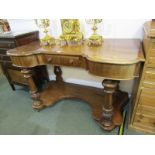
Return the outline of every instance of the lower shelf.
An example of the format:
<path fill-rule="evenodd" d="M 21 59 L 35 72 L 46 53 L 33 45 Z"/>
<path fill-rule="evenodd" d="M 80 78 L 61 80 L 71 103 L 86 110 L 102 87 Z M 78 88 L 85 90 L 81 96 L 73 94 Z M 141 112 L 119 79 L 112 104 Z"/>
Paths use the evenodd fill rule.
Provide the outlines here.
<path fill-rule="evenodd" d="M 106 103 L 102 102 L 104 101 L 104 94 L 105 96 L 103 89 L 99 88 L 96 88 L 88 86 L 85 86 L 74 84 L 62 82 L 52 81 L 50 82 L 49 82 L 44 90 L 40 94 L 40 99 L 42 103 L 42 107 L 40 108 L 43 108 L 51 106 L 56 103 L 60 100 L 65 99 L 78 99 L 82 100 L 87 103 L 91 106 L 93 118 L 98 121 L 101 127 L 105 129 L 101 122 L 101 119 L 103 119 L 102 113 L 102 109 L 103 107 Z M 114 107 L 114 111 L 112 121 L 112 127 L 105 130 L 111 130 L 122 123 L 122 119 L 121 112 L 123 105 L 125 105 L 127 103 L 128 99 L 128 94 L 125 92 L 118 91 L 114 94 L 115 100 L 115 101 L 113 105 Z M 33 105 L 34 110 L 39 108 L 34 106 L 36 105 Z"/>

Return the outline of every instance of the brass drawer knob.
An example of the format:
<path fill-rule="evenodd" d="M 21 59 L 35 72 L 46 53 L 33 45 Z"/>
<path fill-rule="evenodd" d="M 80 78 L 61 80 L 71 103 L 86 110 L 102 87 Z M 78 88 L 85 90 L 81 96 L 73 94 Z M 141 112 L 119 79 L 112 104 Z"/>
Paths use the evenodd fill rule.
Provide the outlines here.
<path fill-rule="evenodd" d="M 52 58 L 47 58 L 48 63 L 49 62 L 52 62 Z"/>
<path fill-rule="evenodd" d="M 71 58 L 69 61 L 70 64 L 73 64 L 74 62 L 73 58 L 72 60 Z"/>

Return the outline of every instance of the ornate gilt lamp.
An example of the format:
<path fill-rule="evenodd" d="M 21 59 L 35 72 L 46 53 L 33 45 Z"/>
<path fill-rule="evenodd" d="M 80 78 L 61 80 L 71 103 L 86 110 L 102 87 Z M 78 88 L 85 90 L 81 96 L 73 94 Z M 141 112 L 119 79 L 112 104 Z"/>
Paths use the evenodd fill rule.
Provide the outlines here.
<path fill-rule="evenodd" d="M 40 40 L 41 42 L 41 46 L 50 46 L 55 45 L 55 41 L 54 36 L 53 38 L 50 34 L 49 36 L 49 30 L 48 29 L 50 25 L 50 20 L 48 19 L 35 19 L 35 22 L 38 27 L 42 29 L 43 29 L 44 35 L 45 33 L 44 37 Z"/>
<path fill-rule="evenodd" d="M 89 37 L 88 42 L 88 46 L 101 46 L 103 41 L 103 37 L 102 36 L 97 34 L 97 25 L 96 27 L 97 24 L 102 22 L 102 19 L 87 19 L 86 22 L 87 24 L 91 24 L 94 26 L 92 28 L 93 34 Z"/>

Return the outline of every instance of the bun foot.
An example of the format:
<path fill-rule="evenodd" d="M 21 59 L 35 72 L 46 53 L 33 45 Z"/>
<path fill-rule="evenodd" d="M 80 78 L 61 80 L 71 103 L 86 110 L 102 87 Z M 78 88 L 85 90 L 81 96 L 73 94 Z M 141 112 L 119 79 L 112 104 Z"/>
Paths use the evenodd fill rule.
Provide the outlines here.
<path fill-rule="evenodd" d="M 112 123 L 110 126 L 106 126 L 106 125 L 101 122 L 103 121 L 100 121 L 99 124 L 101 128 L 107 131 L 110 131 L 112 130 L 117 126 Z"/>
<path fill-rule="evenodd" d="M 39 111 L 44 108 L 44 106 L 40 101 L 36 101 L 32 104 L 32 108 L 35 109 Z"/>

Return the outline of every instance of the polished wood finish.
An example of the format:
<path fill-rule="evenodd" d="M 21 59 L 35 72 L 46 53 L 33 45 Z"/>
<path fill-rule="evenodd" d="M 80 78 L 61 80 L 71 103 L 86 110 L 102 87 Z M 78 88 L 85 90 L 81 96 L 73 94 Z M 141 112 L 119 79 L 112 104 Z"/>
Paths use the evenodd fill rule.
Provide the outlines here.
<path fill-rule="evenodd" d="M 32 107 L 35 109 L 42 109 L 42 103 L 40 99 L 40 93 L 39 93 L 36 85 L 32 77 L 32 73 L 31 70 L 27 69 L 24 69 L 20 72 L 23 72 L 21 73 L 25 75 L 24 76 L 27 80 L 28 83 L 31 96 L 34 101 Z"/>
<path fill-rule="evenodd" d="M 146 62 L 145 62 L 143 71 L 142 76 L 138 90 L 137 97 L 136 95 L 135 105 L 132 117 L 130 124 L 130 127 L 136 129 L 136 130 L 151 134 L 155 134 L 155 89 L 155 53 L 154 55 L 155 51 L 155 23 L 153 22 L 147 22 L 146 24 L 145 22 L 144 29 L 145 32 L 144 37 L 143 44 L 146 57 Z"/>
<path fill-rule="evenodd" d="M 14 49 L 8 51 L 8 53 L 11 57 L 12 62 L 17 66 L 24 67 L 35 67 L 35 66 L 48 64 L 68 66 L 85 68 L 92 74 L 99 76 L 102 76 L 106 78 L 117 80 L 129 80 L 135 77 L 139 76 L 139 70 L 140 62 L 144 61 L 144 57 L 140 42 L 139 40 L 124 39 L 108 39 L 104 41 L 104 45 L 100 47 L 89 47 L 85 44 L 81 46 L 75 47 L 65 47 L 55 46 L 51 48 L 41 48 L 39 42 L 30 43 L 32 44 Z"/>
<path fill-rule="evenodd" d="M 128 97 L 127 93 L 124 92 L 122 95 L 122 93 L 117 97 L 117 101 L 115 102 L 114 103 L 113 108 L 114 106 L 114 110 L 110 120 L 109 121 L 109 125 L 108 123 L 104 121 L 105 115 L 105 111 L 102 110 L 104 101 L 103 89 L 99 89 L 97 88 L 84 86 L 73 84 L 62 82 L 60 83 L 55 81 L 51 81 L 46 88 L 40 95 L 41 96 L 40 98 L 42 101 L 44 106 L 46 107 L 51 106 L 56 103 L 60 100 L 70 98 L 75 99 L 79 99 L 84 101 L 90 105 L 92 109 L 92 114 L 94 119 L 97 120 L 101 127 L 106 130 L 111 130 L 116 126 L 121 124 L 122 120 L 121 114 L 122 106 L 128 101 Z M 106 121 L 107 119 L 107 117 L 108 113 L 106 116 Z M 120 100 L 121 98 L 121 102 L 120 104 Z"/>
<path fill-rule="evenodd" d="M 145 59 L 143 53 L 140 42 L 139 40 L 125 39 L 107 39 L 102 46 L 98 47 L 88 47 L 85 42 L 83 45 L 70 47 L 70 46 L 61 47 L 58 45 L 51 47 L 40 47 L 39 42 L 34 42 L 28 45 L 9 50 L 8 53 L 14 65 L 23 68 L 23 72 L 28 81 L 29 86 L 31 95 L 34 101 L 33 108 L 39 110 L 45 107 L 53 105 L 57 101 L 61 99 L 68 98 L 78 98 L 83 100 L 87 102 L 91 105 L 93 113 L 94 118 L 98 121 L 101 127 L 106 130 L 112 130 L 116 126 L 120 125 L 122 121 L 121 112 L 123 106 L 128 100 L 128 94 L 119 90 L 119 80 L 126 80 L 133 79 L 139 76 L 141 65 Z M 76 67 L 86 69 L 90 73 L 97 76 L 101 76 L 107 79 L 102 82 L 104 89 L 95 88 L 66 83 L 63 81 L 61 67 L 59 66 L 65 66 Z M 51 81 L 43 91 L 38 92 L 37 88 L 29 71 L 31 68 L 42 65 L 46 65 L 47 64 L 54 65 L 54 72 L 56 76 L 56 81 Z"/>
<path fill-rule="evenodd" d="M 102 85 L 103 83 L 104 90 L 103 90 L 104 95 L 103 102 L 106 104 L 103 104 L 102 111 L 102 118 L 100 120 L 101 126 L 106 130 L 110 130 L 114 128 L 116 124 L 117 125 L 119 125 L 121 123 L 121 119 L 120 112 L 118 115 L 114 116 L 114 105 L 116 104 L 115 102 L 117 101 L 117 105 L 118 111 L 122 112 L 121 111 L 120 107 L 121 109 L 122 105 L 117 100 L 119 100 L 118 99 L 123 101 L 122 104 L 127 103 L 128 99 L 128 94 L 124 92 L 119 92 L 119 90 L 118 85 L 119 81 L 109 80 L 103 80 Z M 123 98 L 120 97 L 122 96 Z M 117 120 L 112 120 L 115 119 Z"/>
<path fill-rule="evenodd" d="M 38 40 L 38 31 L 31 31 L 33 32 L 29 32 L 17 33 L 16 34 L 9 32 L 4 34 L 0 34 L 0 63 L 2 67 L 3 72 L 7 79 L 9 83 L 13 90 L 15 90 L 15 88 L 14 84 L 22 85 L 26 86 L 28 85 L 27 81 L 23 76 L 21 73 L 21 69 L 12 65 L 12 63 L 10 57 L 6 55 L 6 51 L 9 49 L 13 48 L 30 43 L 31 42 Z M 44 80 L 48 80 L 48 76 L 46 68 L 46 66 L 43 66 L 39 67 L 34 67 L 33 70 L 33 78 L 35 79 L 35 83 L 37 83 L 37 85 L 44 82 Z M 40 68 L 40 71 L 38 71 L 38 68 Z M 46 73 L 46 77 L 45 75 Z M 40 74 L 41 73 L 43 74 Z"/>
<path fill-rule="evenodd" d="M 14 56 L 26 56 L 42 54 L 50 54 L 62 56 L 64 55 L 67 56 L 81 56 L 86 58 L 87 60 L 95 62 L 119 64 L 129 64 L 136 63 L 140 61 L 144 61 L 144 57 L 143 52 L 141 48 L 141 43 L 139 39 L 105 39 L 104 43 L 102 46 L 96 47 L 91 47 L 87 46 L 86 41 L 83 45 L 75 46 L 64 46 L 62 47 L 58 45 L 50 47 L 41 47 L 39 43 L 40 42 L 34 42 L 28 45 L 13 49 L 8 51 L 8 54 Z"/>

